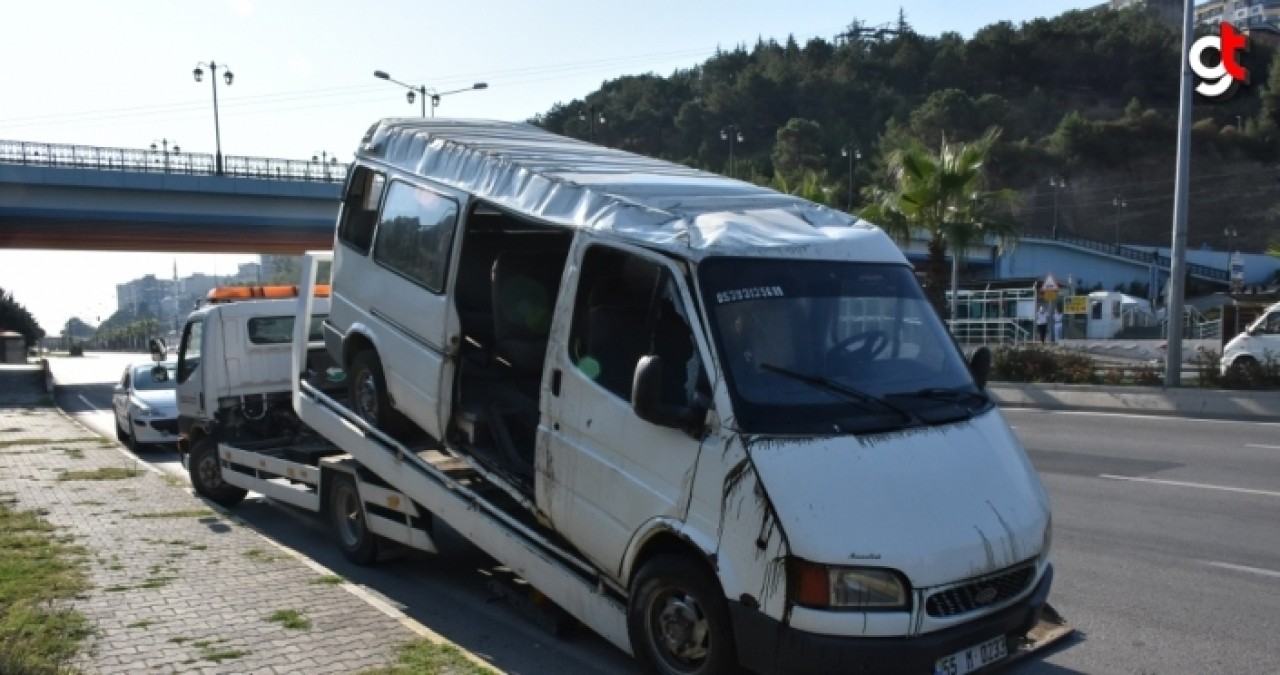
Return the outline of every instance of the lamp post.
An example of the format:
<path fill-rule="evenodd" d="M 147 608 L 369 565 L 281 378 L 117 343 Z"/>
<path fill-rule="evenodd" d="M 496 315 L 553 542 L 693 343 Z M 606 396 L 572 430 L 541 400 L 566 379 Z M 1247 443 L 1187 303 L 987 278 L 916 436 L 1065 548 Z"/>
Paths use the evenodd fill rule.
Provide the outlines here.
<path fill-rule="evenodd" d="M 193 71 L 193 75 L 196 82 L 202 82 L 203 72 L 202 66 L 207 66 L 211 72 L 211 81 L 213 93 L 213 101 L 215 124 L 215 133 L 216 155 L 215 169 L 217 175 L 223 175 L 224 171 L 223 158 L 220 142 L 220 128 L 217 91 L 217 71 L 219 67 L 215 62 L 211 61 L 206 64 L 201 61 Z M 232 84 L 234 75 L 224 63 L 224 79 L 227 86 Z"/>
<path fill-rule="evenodd" d="M 170 148 L 170 142 L 166 139 L 162 139 L 158 142 L 160 145 L 159 149 L 156 142 L 152 142 L 149 148 L 153 151 L 161 150 L 163 157 L 164 172 L 168 173 L 170 168 L 169 161 L 170 150 L 174 154 L 180 154 L 180 148 L 175 142 L 172 146 L 172 151 Z"/>
<path fill-rule="evenodd" d="M 589 142 L 594 142 L 594 130 L 597 120 L 603 126 L 607 121 L 602 109 L 597 109 L 596 105 L 588 105 L 585 111 L 580 109 L 578 115 L 579 121 L 589 121 Z"/>
<path fill-rule="evenodd" d="M 855 160 L 860 162 L 861 158 L 860 149 L 851 147 L 847 145 L 841 148 L 841 155 L 849 159 L 849 175 L 848 202 L 847 206 L 849 210 L 852 210 L 854 202 L 854 170 Z"/>
<path fill-rule="evenodd" d="M 1054 193 L 1054 213 L 1052 231 L 1052 238 L 1057 240 L 1059 227 L 1058 220 L 1058 191 L 1066 186 L 1065 178 L 1058 176 L 1054 176 L 1049 179 L 1049 183 Z"/>
<path fill-rule="evenodd" d="M 1116 214 L 1115 229 L 1116 233 L 1115 242 L 1118 249 L 1120 245 L 1120 228 L 1121 212 L 1127 205 L 1126 200 L 1120 196 L 1116 196 L 1113 200 L 1112 204 L 1116 209 Z"/>
<path fill-rule="evenodd" d="M 734 146 L 735 142 L 740 143 L 744 141 L 744 136 L 739 126 L 735 124 L 729 124 L 720 130 L 720 138 L 728 142 L 729 154 L 729 176 L 733 178 L 735 174 L 734 167 Z"/>
<path fill-rule="evenodd" d="M 408 90 L 406 97 L 408 103 L 412 104 L 418 96 L 421 96 L 421 117 L 427 117 L 427 102 L 431 102 L 431 117 L 434 117 L 435 108 L 439 105 L 439 98 L 442 96 L 466 91 L 487 89 L 488 85 L 484 82 L 477 82 L 470 87 L 444 92 L 438 92 L 432 88 L 428 88 L 423 85 L 414 86 L 392 78 L 386 71 L 376 70 L 373 75 L 378 78 L 386 80 L 404 87 Z"/>
<path fill-rule="evenodd" d="M 1229 286 L 1231 281 L 1231 266 L 1234 249 L 1233 243 L 1234 238 L 1238 236 L 1238 230 L 1233 226 L 1229 226 L 1223 229 L 1223 234 L 1228 238 L 1227 255 L 1227 264 L 1226 266 Z"/>
<path fill-rule="evenodd" d="M 324 171 L 324 178 L 327 182 L 331 180 L 331 175 L 330 171 L 332 166 L 336 165 L 336 157 L 328 155 L 327 151 L 321 151 L 312 155 L 311 162 L 320 164 Z"/>

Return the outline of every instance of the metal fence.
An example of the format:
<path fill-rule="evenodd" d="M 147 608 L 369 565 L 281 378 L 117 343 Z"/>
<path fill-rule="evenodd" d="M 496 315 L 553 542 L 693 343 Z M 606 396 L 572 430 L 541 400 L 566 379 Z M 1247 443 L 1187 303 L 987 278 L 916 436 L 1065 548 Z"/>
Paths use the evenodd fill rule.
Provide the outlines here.
<path fill-rule="evenodd" d="M 1152 251 L 1137 250 L 1119 245 L 1066 236 L 1059 236 L 1056 240 L 1079 247 L 1115 256 L 1149 264 L 1153 263 L 1167 273 L 1171 266 L 1171 258 Z M 1220 269 L 1208 266 L 1191 263 L 1186 263 L 1188 274 L 1208 280 L 1221 282 L 1225 283 L 1229 281 L 1229 272 L 1225 269 Z"/>
<path fill-rule="evenodd" d="M 0 163 L 33 166 L 76 168 L 143 173 L 161 173 L 189 175 L 217 175 L 215 154 L 191 153 L 162 149 L 115 148 L 0 140 Z M 222 175 L 243 178 L 341 183 L 345 180 L 348 165 L 334 161 L 300 160 L 224 155 Z"/>

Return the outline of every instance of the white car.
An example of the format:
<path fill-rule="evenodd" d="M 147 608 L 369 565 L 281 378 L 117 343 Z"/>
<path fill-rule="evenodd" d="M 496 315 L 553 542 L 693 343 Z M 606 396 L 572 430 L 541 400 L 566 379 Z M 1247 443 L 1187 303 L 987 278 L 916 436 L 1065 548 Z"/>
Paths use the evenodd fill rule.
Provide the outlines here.
<path fill-rule="evenodd" d="M 176 388 L 176 364 L 171 362 L 159 362 L 150 361 L 134 364 L 126 368 L 119 383 L 114 388 L 113 401 L 117 438 L 136 449 L 142 444 L 176 443 L 178 439 Z"/>
<path fill-rule="evenodd" d="M 1237 365 L 1243 366 L 1263 364 L 1280 359 L 1280 302 L 1270 307 L 1244 331 L 1231 340 L 1225 345 L 1220 364 L 1222 374 L 1226 374 L 1231 367 Z"/>

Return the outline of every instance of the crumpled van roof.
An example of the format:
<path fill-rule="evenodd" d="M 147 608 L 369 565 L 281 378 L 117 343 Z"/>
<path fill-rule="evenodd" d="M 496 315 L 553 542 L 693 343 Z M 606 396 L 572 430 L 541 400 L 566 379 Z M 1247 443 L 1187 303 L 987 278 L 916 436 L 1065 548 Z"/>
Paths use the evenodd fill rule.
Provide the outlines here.
<path fill-rule="evenodd" d="M 550 224 L 607 232 L 621 239 L 695 259 L 714 254 L 895 262 L 907 262 L 898 248 L 880 229 L 843 212 L 759 186 L 680 165 L 560 136 L 528 124 L 482 120 L 402 118 L 380 120 L 369 129 L 356 157 L 381 163 L 467 192 L 492 205 Z"/>

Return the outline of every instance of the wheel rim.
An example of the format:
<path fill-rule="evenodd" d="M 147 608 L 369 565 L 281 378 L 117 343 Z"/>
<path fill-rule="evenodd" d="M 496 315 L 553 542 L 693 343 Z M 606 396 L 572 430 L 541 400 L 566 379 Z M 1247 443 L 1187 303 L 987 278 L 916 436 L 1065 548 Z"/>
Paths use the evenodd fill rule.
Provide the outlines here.
<path fill-rule="evenodd" d="M 667 665 L 678 671 L 693 672 L 703 665 L 710 651 L 710 626 L 705 613 L 692 595 L 677 587 L 667 587 L 655 595 L 649 609 L 649 636 L 655 652 Z"/>
<path fill-rule="evenodd" d="M 366 370 L 360 375 L 356 389 L 356 402 L 362 417 L 372 422 L 376 422 L 378 418 L 378 389 L 372 373 Z"/>
<path fill-rule="evenodd" d="M 202 454 L 196 468 L 201 483 L 210 489 L 216 490 L 222 486 L 222 481 L 220 477 L 220 468 L 216 454 L 207 452 Z"/>
<path fill-rule="evenodd" d="M 343 485 L 337 487 L 333 499 L 333 506 L 336 528 L 346 548 L 353 549 L 357 547 L 364 536 L 364 524 L 358 496 L 350 486 Z"/>

